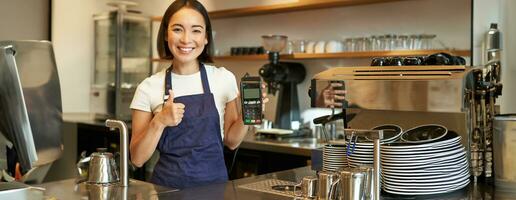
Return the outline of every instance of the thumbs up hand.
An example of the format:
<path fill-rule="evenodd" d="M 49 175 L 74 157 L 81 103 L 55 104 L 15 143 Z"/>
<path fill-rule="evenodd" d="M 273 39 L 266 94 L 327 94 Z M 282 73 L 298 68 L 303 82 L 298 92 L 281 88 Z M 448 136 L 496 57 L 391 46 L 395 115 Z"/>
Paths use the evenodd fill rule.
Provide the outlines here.
<path fill-rule="evenodd" d="M 163 107 L 160 113 L 157 114 L 158 120 L 160 122 L 164 125 L 169 126 L 177 126 L 182 120 L 184 113 L 185 105 L 181 103 L 174 103 L 174 94 L 172 90 L 169 90 L 169 96 L 168 100 L 164 103 Z"/>

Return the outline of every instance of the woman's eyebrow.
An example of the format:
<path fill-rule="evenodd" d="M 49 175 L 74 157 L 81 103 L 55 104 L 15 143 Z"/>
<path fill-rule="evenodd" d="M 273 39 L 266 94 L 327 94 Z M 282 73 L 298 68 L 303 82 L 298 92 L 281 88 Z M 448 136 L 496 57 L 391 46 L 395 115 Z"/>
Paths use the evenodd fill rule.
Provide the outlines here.
<path fill-rule="evenodd" d="M 205 28 L 201 25 L 192 25 L 192 28 L 203 28 L 203 29 Z"/>
<path fill-rule="evenodd" d="M 200 28 L 204 29 L 205 28 L 201 25 L 192 25 L 192 28 Z M 172 24 L 171 27 L 174 26 L 178 26 L 182 28 L 183 28 L 185 27 L 181 24 Z"/>

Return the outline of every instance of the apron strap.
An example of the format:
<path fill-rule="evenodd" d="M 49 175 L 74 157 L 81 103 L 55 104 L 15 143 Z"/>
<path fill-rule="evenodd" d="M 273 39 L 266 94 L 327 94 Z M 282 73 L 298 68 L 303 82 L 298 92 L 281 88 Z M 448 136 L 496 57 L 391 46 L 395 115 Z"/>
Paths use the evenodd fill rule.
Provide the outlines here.
<path fill-rule="evenodd" d="M 171 72 L 173 68 L 173 66 L 170 66 L 166 71 L 165 82 L 165 84 L 164 89 L 165 87 L 164 95 L 163 99 L 164 103 L 168 100 L 170 93 L 169 95 L 169 90 L 172 89 L 172 85 L 171 81 L 172 79 Z M 203 63 L 200 63 L 199 67 L 200 69 L 201 78 L 204 94 L 209 94 L 211 93 L 207 76 L 206 70 Z"/>
<path fill-rule="evenodd" d="M 209 94 L 211 93 L 209 85 L 209 82 L 207 76 L 206 70 L 203 63 L 200 63 L 201 79 L 204 91 L 204 94 Z"/>

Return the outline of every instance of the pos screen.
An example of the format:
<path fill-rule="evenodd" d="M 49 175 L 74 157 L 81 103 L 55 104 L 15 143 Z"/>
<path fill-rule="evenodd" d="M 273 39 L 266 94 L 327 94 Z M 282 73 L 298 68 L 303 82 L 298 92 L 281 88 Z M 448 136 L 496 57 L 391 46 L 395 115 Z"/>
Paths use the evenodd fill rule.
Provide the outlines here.
<path fill-rule="evenodd" d="M 244 99 L 256 99 L 260 98 L 260 90 L 257 88 L 251 88 L 247 89 L 243 89 L 246 91 L 243 92 L 244 96 Z"/>

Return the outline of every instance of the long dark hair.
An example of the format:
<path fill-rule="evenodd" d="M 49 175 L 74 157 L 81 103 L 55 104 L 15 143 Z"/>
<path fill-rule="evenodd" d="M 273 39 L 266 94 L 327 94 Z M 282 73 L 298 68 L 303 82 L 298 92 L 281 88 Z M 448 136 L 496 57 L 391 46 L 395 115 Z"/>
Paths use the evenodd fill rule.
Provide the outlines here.
<path fill-rule="evenodd" d="M 159 30 L 157 38 L 157 47 L 158 53 L 160 58 L 165 59 L 173 59 L 174 57 L 169 48 L 166 40 L 167 32 L 170 20 L 173 15 L 182 8 L 186 7 L 191 8 L 199 12 L 203 16 L 206 26 L 206 33 L 208 42 L 198 59 L 201 62 L 205 62 L 212 63 L 211 52 L 213 52 L 213 40 L 211 23 L 209 18 L 208 13 L 205 8 L 201 3 L 196 0 L 176 0 L 168 7 L 162 19 Z"/>

